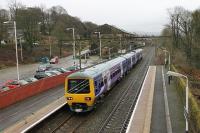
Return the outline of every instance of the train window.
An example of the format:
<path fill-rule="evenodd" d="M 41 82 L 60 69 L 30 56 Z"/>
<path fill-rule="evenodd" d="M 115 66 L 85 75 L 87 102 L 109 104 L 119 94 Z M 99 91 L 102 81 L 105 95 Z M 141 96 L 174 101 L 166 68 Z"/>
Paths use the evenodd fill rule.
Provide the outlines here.
<path fill-rule="evenodd" d="M 68 82 L 68 93 L 75 93 L 79 94 L 84 93 L 82 94 L 89 93 L 90 93 L 89 80 L 87 79 L 69 79 Z"/>
<path fill-rule="evenodd" d="M 104 84 L 107 84 L 107 79 L 104 79 Z"/>
<path fill-rule="evenodd" d="M 97 87 L 97 81 L 95 81 L 95 87 Z"/>
<path fill-rule="evenodd" d="M 103 81 L 101 81 L 101 87 L 103 87 Z"/>

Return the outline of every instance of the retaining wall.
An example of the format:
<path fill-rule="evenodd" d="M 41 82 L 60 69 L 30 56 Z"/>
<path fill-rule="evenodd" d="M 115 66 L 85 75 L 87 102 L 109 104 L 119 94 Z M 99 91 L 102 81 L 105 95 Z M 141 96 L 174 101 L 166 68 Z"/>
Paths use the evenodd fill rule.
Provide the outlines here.
<path fill-rule="evenodd" d="M 66 72 L 68 73 L 63 73 L 63 74 L 51 77 L 44 78 L 32 83 L 18 87 L 17 88 L 6 91 L 0 93 L 0 109 L 4 108 L 19 101 L 24 100 L 24 99 L 32 96 L 42 92 L 53 88 L 60 85 L 64 84 L 65 77 L 74 72 Z"/>

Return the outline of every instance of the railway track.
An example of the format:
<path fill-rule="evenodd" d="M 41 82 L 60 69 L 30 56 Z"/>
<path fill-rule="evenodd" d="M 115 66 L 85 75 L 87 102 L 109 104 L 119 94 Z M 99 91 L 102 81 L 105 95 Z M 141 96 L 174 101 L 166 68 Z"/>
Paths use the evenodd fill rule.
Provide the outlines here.
<path fill-rule="evenodd" d="M 116 132 L 125 132 L 126 130 L 126 128 L 130 118 L 130 114 L 131 115 L 136 103 L 138 97 L 141 89 L 142 82 L 141 83 L 140 84 L 138 90 L 134 89 L 136 82 L 140 82 L 137 80 L 140 80 L 139 75 L 135 80 L 131 82 L 127 88 L 123 93 L 119 99 L 119 100 L 110 113 L 107 118 L 103 121 L 99 130 L 98 133 Z M 123 111 L 125 118 L 126 119 L 122 120 L 124 122 L 120 125 L 122 126 L 120 128 L 119 125 L 116 127 L 116 119 L 120 118 L 118 116 L 122 115 L 122 111 L 120 111 L 124 108 L 128 108 L 124 111 L 127 111 L 125 112 Z M 144 69 L 149 66 L 151 59 L 151 57 L 150 57 L 143 67 L 140 68 L 139 72 L 141 73 L 145 70 L 144 74 L 142 76 L 142 81 L 143 81 L 144 78 L 146 74 L 147 70 Z M 130 106 L 128 107 L 126 101 L 130 101 Z M 135 94 L 132 92 L 134 91 L 132 90 L 136 91 Z M 130 100 L 131 97 L 134 100 Z M 134 94 L 134 95 L 135 96 L 131 95 L 132 94 Z"/>
<path fill-rule="evenodd" d="M 144 71 L 149 64 L 152 57 L 146 56 L 145 57 L 144 63 L 139 63 L 136 67 L 141 67 L 134 72 L 134 74 L 138 77 L 133 81 L 132 82 L 133 78 L 127 79 L 128 81 L 126 82 L 131 82 L 130 86 L 126 83 L 122 89 L 128 88 L 122 95 L 120 99 L 115 106 L 112 111 L 107 113 L 106 116 L 108 116 L 106 121 L 104 118 L 104 122 L 101 123 L 101 127 L 96 129 L 100 129 L 99 130 L 95 132 L 114 132 L 112 131 L 119 132 L 123 132 L 126 128 L 126 123 L 127 123 L 129 119 L 129 115 L 130 115 L 134 107 L 137 98 L 136 96 L 139 92 L 139 91 L 138 87 L 133 86 L 135 85 L 142 84 L 142 82 L 136 82 L 141 79 L 141 77 L 139 73 L 143 73 L 143 78 L 145 74 L 145 72 Z M 50 133 L 63 132 L 63 133 L 68 132 L 72 133 L 75 132 L 82 132 L 80 128 L 82 127 L 84 123 L 90 120 L 91 116 L 95 116 L 96 112 L 96 110 L 93 111 L 88 113 L 84 114 L 71 113 L 65 110 L 57 113 L 52 116 L 40 124 L 29 131 L 30 132 L 46 132 Z M 123 113 L 126 112 L 122 120 L 121 121 L 121 127 L 117 126 L 118 127 L 112 127 L 120 124 L 113 124 L 117 121 L 118 117 L 122 112 L 121 110 L 123 107 L 123 109 L 128 106 L 131 106 L 125 111 L 123 111 Z M 102 109 L 100 108 L 104 106 L 104 103 L 99 103 L 101 104 L 97 105 L 97 109 Z M 134 99 L 129 94 L 129 93 L 133 93 L 134 95 Z M 147 55 L 153 51 L 149 51 Z M 116 89 L 112 89 L 110 93 Z M 126 101 L 130 101 L 128 102 L 126 104 Z M 131 101 L 133 103 L 130 105 Z M 130 88 L 135 88 L 133 89 Z"/>
<path fill-rule="evenodd" d="M 140 86 L 136 94 L 137 95 L 133 100 L 131 105 L 127 113 L 124 121 L 122 125 L 122 127 L 120 131 L 120 133 L 122 133 L 126 132 L 126 130 L 128 126 L 131 116 L 133 111 L 138 98 L 139 94 L 141 90 L 142 84 L 140 84 Z M 149 60 L 148 63 L 147 67 L 148 66 L 149 66 L 151 62 L 151 60 L 153 56 L 154 55 L 152 55 Z M 145 72 L 144 78 L 143 76 L 143 82 L 145 78 L 145 76 L 148 70 Z"/>

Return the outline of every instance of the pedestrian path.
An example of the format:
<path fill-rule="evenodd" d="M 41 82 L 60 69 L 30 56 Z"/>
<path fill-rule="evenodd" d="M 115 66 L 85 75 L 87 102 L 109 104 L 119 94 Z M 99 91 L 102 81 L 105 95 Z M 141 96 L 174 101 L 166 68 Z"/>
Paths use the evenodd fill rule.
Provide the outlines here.
<path fill-rule="evenodd" d="M 33 113 L 25 118 L 21 120 L 13 125 L 4 130 L 3 132 L 8 133 L 14 133 L 14 132 L 18 133 L 22 133 L 26 132 L 33 127 L 52 114 L 61 108 L 65 105 L 66 105 L 66 102 L 64 96 L 60 98 L 55 101 L 54 101 L 50 104 L 49 104 Z"/>
<path fill-rule="evenodd" d="M 165 93 L 167 93 L 164 90 L 166 86 L 165 85 L 163 82 L 163 75 L 162 68 L 161 66 L 157 66 L 156 76 L 155 85 L 154 98 L 153 103 L 153 107 L 151 123 L 151 133 L 170 133 L 172 131 L 171 129 L 171 125 L 170 116 L 168 121 L 166 112 L 170 111 L 169 110 L 168 105 L 168 103 L 166 107 L 165 99 L 168 100 Z M 167 122 L 170 123 L 168 128 L 167 126 Z"/>
<path fill-rule="evenodd" d="M 185 132 L 185 126 L 184 109 L 184 104 L 186 103 L 183 103 L 181 98 L 180 93 L 177 87 L 176 86 L 175 82 L 176 78 L 175 80 L 176 77 L 172 77 L 172 79 L 169 86 L 168 81 L 168 76 L 166 74 L 167 70 L 163 68 L 163 70 L 165 74 L 165 81 L 166 87 L 169 106 L 169 112 L 171 120 L 172 132 L 175 133 L 181 133 Z"/>

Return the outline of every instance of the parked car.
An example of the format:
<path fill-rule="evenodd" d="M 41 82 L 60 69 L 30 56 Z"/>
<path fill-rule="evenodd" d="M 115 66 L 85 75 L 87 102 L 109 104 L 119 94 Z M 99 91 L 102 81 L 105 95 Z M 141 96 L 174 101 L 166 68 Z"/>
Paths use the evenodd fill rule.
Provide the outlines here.
<path fill-rule="evenodd" d="M 67 70 L 64 68 L 52 68 L 49 70 L 54 70 L 58 71 L 62 73 L 69 72 L 69 70 Z"/>
<path fill-rule="evenodd" d="M 20 80 L 17 82 L 21 85 L 25 85 L 29 83 L 30 82 L 28 82 L 25 80 Z"/>
<path fill-rule="evenodd" d="M 0 92 L 4 92 L 5 91 L 10 90 L 10 88 L 5 86 L 1 86 L 0 88 Z"/>
<path fill-rule="evenodd" d="M 49 64 L 41 64 L 38 68 L 37 72 L 40 72 L 48 70 L 53 67 Z"/>
<path fill-rule="evenodd" d="M 17 80 L 9 80 L 4 83 L 4 87 L 8 87 L 10 89 L 14 89 L 20 86 L 20 85 Z"/>
<path fill-rule="evenodd" d="M 33 82 L 35 82 L 39 80 L 33 77 L 28 77 L 30 78 L 25 78 L 24 80 L 30 83 Z"/>
<path fill-rule="evenodd" d="M 37 72 L 34 76 L 34 78 L 38 79 L 42 79 L 43 78 L 55 76 L 57 74 L 53 74 L 48 72 Z"/>
<path fill-rule="evenodd" d="M 46 57 L 40 57 L 39 61 L 44 64 L 49 63 L 49 58 L 45 56 Z"/>
<path fill-rule="evenodd" d="M 75 66 L 71 66 L 67 68 L 65 69 L 69 71 L 79 70 L 80 68 L 81 67 L 77 65 Z M 81 68 L 86 68 L 87 66 L 83 64 L 82 63 Z"/>
<path fill-rule="evenodd" d="M 21 85 L 25 85 L 29 83 L 30 82 L 28 82 L 24 80 L 18 80 L 20 81 L 14 80 L 9 80 L 7 81 L 1 85 L 1 88 L 5 89 L 9 88 L 10 89 L 14 89 L 21 86 Z"/>
<path fill-rule="evenodd" d="M 46 72 L 57 75 L 60 75 L 61 73 L 61 72 L 54 70 L 50 70 L 48 71 L 44 71 Z"/>
<path fill-rule="evenodd" d="M 58 56 L 53 57 L 50 61 L 50 64 L 58 64 L 59 59 Z"/>
<path fill-rule="evenodd" d="M 33 42 L 34 47 L 35 46 L 39 46 L 39 42 Z"/>
<path fill-rule="evenodd" d="M 71 66 L 67 68 L 66 69 L 66 70 L 71 71 L 78 70 L 80 68 L 77 66 Z"/>

